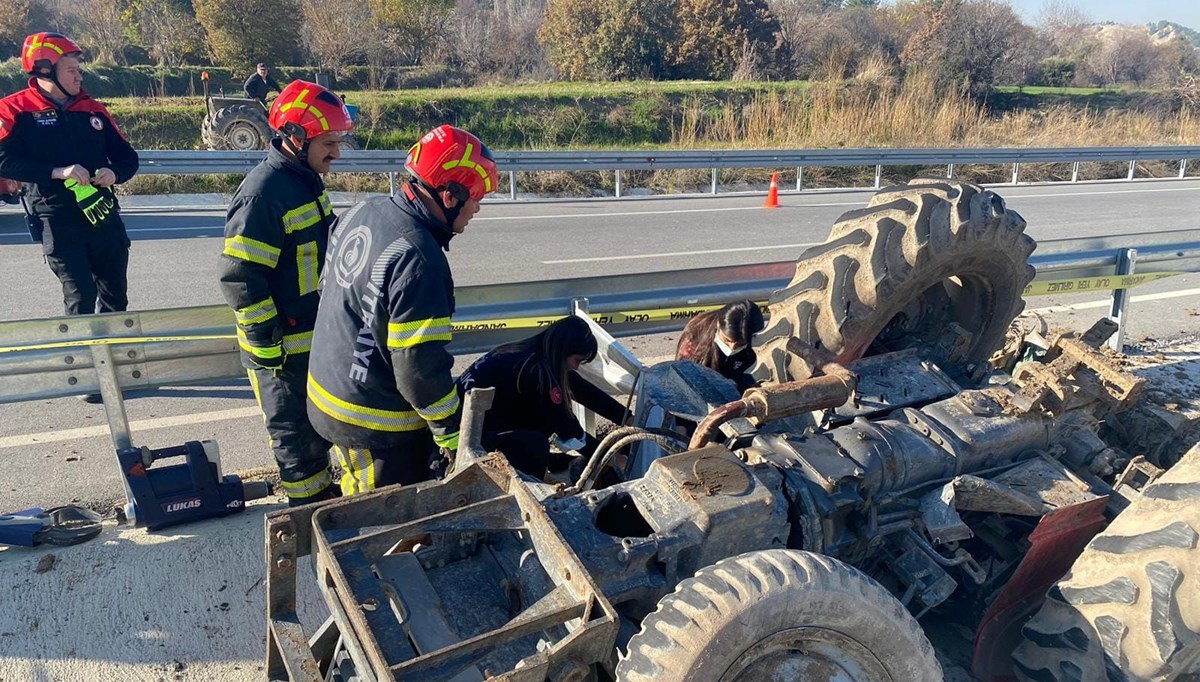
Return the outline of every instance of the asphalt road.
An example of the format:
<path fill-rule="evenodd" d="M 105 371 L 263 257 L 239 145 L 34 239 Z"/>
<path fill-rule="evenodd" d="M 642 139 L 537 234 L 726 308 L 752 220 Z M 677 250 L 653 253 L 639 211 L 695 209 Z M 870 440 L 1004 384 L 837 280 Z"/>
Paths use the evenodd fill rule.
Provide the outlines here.
<path fill-rule="evenodd" d="M 450 256 L 459 284 L 478 284 L 795 259 L 805 245 L 821 241 L 839 214 L 866 204 L 871 191 L 784 193 L 780 210 L 763 210 L 759 195 L 630 199 L 615 201 L 489 201 L 464 236 L 455 239 Z M 103 407 L 65 399 L 0 406 L 0 456 L 5 472 L 0 481 L 0 511 L 78 501 L 101 506 L 122 496 Z M 1199 227 L 1200 180 L 1003 187 L 997 190 L 1028 222 L 1030 235 L 1045 239 Z M 125 216 L 134 242 L 131 266 L 131 303 L 138 310 L 220 302 L 216 282 L 221 210 L 191 208 L 167 212 L 130 209 Z M 136 444 L 161 447 L 212 437 L 220 442 L 226 471 L 270 466 L 272 462 L 250 389 L 244 382 L 220 386 L 166 388 L 131 395 L 126 404 Z M 57 283 L 43 262 L 38 247 L 27 243 L 20 215 L 0 213 L 0 290 L 0 319 L 40 318 L 61 314 Z M 1128 343 L 1200 333 L 1200 275 L 1185 275 L 1136 288 L 1127 337 Z M 1108 310 L 1102 294 L 1031 298 L 1029 308 L 1061 307 L 1049 312 L 1053 323 L 1081 330 Z M 625 343 L 643 360 L 665 359 L 673 353 L 674 335 L 630 339 Z"/>

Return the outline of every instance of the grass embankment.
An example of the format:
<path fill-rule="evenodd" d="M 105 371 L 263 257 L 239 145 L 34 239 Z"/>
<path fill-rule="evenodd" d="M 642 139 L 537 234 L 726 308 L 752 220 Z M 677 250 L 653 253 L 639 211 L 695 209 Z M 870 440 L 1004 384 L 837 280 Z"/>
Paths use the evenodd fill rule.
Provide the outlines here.
<path fill-rule="evenodd" d="M 558 83 L 500 87 L 353 93 L 349 100 L 360 107 L 359 139 L 369 148 L 403 149 L 429 128 L 446 121 L 472 130 L 496 149 L 628 148 L 844 148 L 875 147 L 1030 147 L 1200 144 L 1200 113 L 1147 93 L 1108 93 L 1052 94 L 1053 105 L 1011 107 L 1012 93 L 1002 93 L 985 105 L 965 96 L 939 95 L 926 81 L 912 79 L 897 88 L 867 84 L 749 83 Z M 154 101 L 124 99 L 111 102 L 113 112 L 137 146 L 145 148 L 195 148 L 204 107 L 199 99 Z M 585 188 L 611 188 L 612 173 L 573 174 L 537 173 L 519 178 L 522 191 L 569 192 Z M 708 170 L 627 173 L 624 184 L 671 191 L 707 186 Z M 873 177 L 873 169 L 805 169 L 805 184 L 859 184 Z M 236 178 L 170 180 L 145 176 L 138 190 L 182 191 L 184 185 L 209 182 L 205 189 L 217 190 L 236 182 Z M 1007 179 L 1009 167 L 958 167 L 958 176 L 985 183 Z M 1024 166 L 1021 177 L 1028 180 L 1069 178 L 1070 165 Z M 1124 176 L 1125 164 L 1094 164 L 1080 168 L 1084 178 Z M 722 183 L 760 182 L 767 170 L 723 170 Z M 377 189 L 380 179 L 335 176 L 334 185 L 346 189 Z M 941 169 L 887 168 L 889 179 L 903 179 L 924 172 L 945 172 Z M 1141 172 L 1155 175 L 1168 172 L 1167 167 L 1148 165 Z M 780 169 L 783 182 L 794 181 L 794 169 Z M 1039 96 L 1020 94 L 1037 104 Z"/>

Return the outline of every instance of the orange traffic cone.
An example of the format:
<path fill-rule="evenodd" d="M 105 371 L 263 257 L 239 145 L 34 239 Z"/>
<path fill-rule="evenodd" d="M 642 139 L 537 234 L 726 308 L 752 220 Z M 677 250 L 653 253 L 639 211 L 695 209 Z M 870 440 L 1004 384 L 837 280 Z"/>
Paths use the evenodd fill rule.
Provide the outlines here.
<path fill-rule="evenodd" d="M 777 172 L 773 172 L 771 178 L 770 186 L 766 200 L 763 205 L 763 208 L 779 208 L 778 191 Z"/>

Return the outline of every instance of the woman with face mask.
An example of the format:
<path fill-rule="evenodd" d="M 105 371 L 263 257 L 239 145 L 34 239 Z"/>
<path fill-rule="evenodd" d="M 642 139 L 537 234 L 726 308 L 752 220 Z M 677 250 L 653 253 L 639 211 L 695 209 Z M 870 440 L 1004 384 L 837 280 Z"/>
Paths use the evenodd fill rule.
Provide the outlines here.
<path fill-rule="evenodd" d="M 565 317 L 535 336 L 496 348 L 473 363 L 457 380 L 461 393 L 474 388 L 495 387 L 496 393 L 484 420 L 482 444 L 488 451 L 501 451 L 514 467 L 538 479 L 543 478 L 548 467 L 552 470 L 567 466 L 567 459 L 552 460 L 548 438 L 555 436 L 560 447 L 589 454 L 596 444 L 572 413 L 572 403 L 577 402 L 609 421 L 621 424 L 625 407 L 578 374 L 579 366 L 594 359 L 598 350 L 597 341 L 584 320 L 577 317 Z"/>
<path fill-rule="evenodd" d="M 748 373 L 756 361 L 756 355 L 751 346 L 751 337 L 765 327 L 764 317 L 760 308 L 749 299 L 728 304 L 719 309 L 699 314 L 689 321 L 679 339 L 676 360 L 690 360 L 714 370 L 735 382 L 740 392 L 756 384 Z"/>

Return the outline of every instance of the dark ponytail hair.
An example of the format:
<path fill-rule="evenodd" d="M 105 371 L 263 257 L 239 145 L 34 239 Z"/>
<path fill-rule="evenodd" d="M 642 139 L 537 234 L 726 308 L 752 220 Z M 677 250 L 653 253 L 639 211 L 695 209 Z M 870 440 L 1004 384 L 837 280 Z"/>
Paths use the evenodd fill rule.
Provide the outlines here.
<path fill-rule="evenodd" d="M 728 304 L 719 311 L 719 328 L 724 335 L 734 341 L 735 346 L 744 346 L 749 344 L 752 336 L 765 328 L 765 321 L 761 310 L 753 301 L 744 300 Z"/>
<path fill-rule="evenodd" d="M 535 352 L 546 376 L 555 381 L 563 392 L 564 400 L 569 406 L 570 394 L 568 376 L 570 372 L 567 361 L 571 355 L 581 355 L 586 363 L 593 360 L 598 353 L 598 344 L 586 321 L 576 316 L 568 316 L 553 323 L 539 333 L 526 339 L 501 346 L 495 349 L 492 353 L 523 352 Z M 539 386 L 538 391 L 543 392 L 549 391 L 552 386 Z"/>

